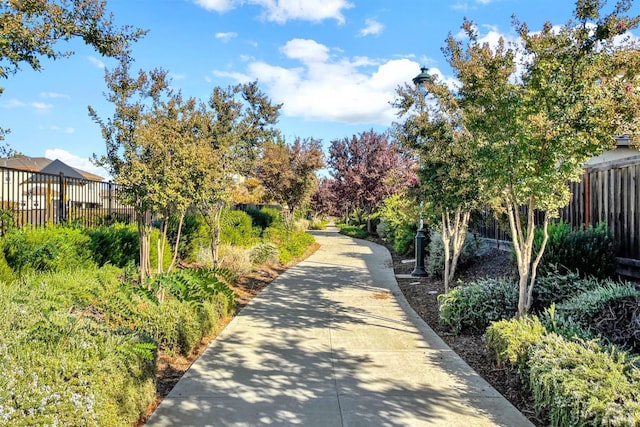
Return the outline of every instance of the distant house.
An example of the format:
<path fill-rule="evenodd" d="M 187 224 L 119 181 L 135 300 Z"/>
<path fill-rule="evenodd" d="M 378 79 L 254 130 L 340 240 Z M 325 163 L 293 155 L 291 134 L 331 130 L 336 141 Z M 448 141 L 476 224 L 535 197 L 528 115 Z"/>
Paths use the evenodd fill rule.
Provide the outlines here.
<path fill-rule="evenodd" d="M 95 174 L 75 168 L 67 165 L 58 159 L 54 160 L 42 157 L 16 156 L 17 157 L 4 158 L 0 158 L 0 167 L 4 167 L 14 169 L 32 172 L 37 172 L 58 174 L 57 169 L 64 171 L 67 168 L 72 170 L 79 174 L 85 179 L 96 181 L 103 181 L 104 178 Z M 72 176 L 74 175 L 65 174 L 65 176 Z"/>
<path fill-rule="evenodd" d="M 23 222 L 36 223 L 51 223 L 78 209 L 100 209 L 105 203 L 101 195 L 103 188 L 109 185 L 101 176 L 79 169 L 70 166 L 58 159 L 53 160 L 42 157 L 17 156 L 8 158 L 0 158 L 0 200 L 3 209 L 9 209 L 15 212 L 24 212 L 27 217 Z"/>
<path fill-rule="evenodd" d="M 615 163 L 623 162 L 624 163 L 636 161 L 640 164 L 640 150 L 632 147 L 630 143 L 630 139 L 629 135 L 623 135 L 615 138 L 617 143 L 616 147 L 612 149 L 604 151 L 601 155 L 593 157 L 584 165 L 585 169 L 590 169 L 596 167 L 600 167 Z"/>

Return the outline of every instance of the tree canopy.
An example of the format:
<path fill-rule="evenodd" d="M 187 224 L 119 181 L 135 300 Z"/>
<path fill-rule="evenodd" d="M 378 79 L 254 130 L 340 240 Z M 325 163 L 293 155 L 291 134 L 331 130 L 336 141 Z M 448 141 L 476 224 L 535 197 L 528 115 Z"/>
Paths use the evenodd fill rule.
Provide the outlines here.
<path fill-rule="evenodd" d="M 389 135 L 377 133 L 372 130 L 363 132 L 350 138 L 345 138 L 332 141 L 330 145 L 328 164 L 332 175 L 334 179 L 332 187 L 337 199 L 349 204 L 351 210 L 355 210 L 367 215 L 371 215 L 383 200 L 399 190 L 415 183 L 414 160 L 402 153 L 398 144 L 390 140 Z M 338 207 L 339 211 L 345 210 Z"/>
<path fill-rule="evenodd" d="M 262 156 L 258 162 L 257 175 L 263 184 L 269 197 L 277 202 L 287 206 L 291 218 L 296 209 L 309 200 L 317 184 L 316 172 L 324 166 L 324 157 L 320 141 L 312 138 L 302 139 L 297 137 L 292 144 L 288 145 L 284 141 L 278 140 L 265 143 Z"/>
<path fill-rule="evenodd" d="M 617 2 L 611 13 L 604 14 L 605 1 L 578 1 L 573 18 L 560 28 L 546 23 L 540 32 L 531 32 L 526 24 L 513 20 L 520 37 L 520 43 L 508 45 L 502 38 L 495 47 L 479 41 L 477 30 L 471 21 L 464 21 L 463 28 L 467 36 L 465 42 L 449 35 L 444 52 L 461 85 L 457 94 L 464 113 L 464 123 L 473 136 L 473 154 L 478 164 L 479 188 L 488 198 L 487 202 L 497 213 L 507 213 L 519 270 L 520 280 L 519 314 L 527 313 L 531 305 L 537 266 L 544 251 L 549 219 L 558 215 L 558 209 L 568 203 L 570 194 L 567 182 L 577 180 L 583 172 L 582 166 L 590 158 L 613 146 L 615 136 L 626 133 L 636 139 L 638 132 L 638 77 L 640 73 L 637 43 L 623 35 L 638 25 L 639 18 L 626 16 L 632 2 L 622 0 Z M 544 213 L 543 227 L 545 238 L 539 251 L 533 254 L 534 214 L 536 210 Z M 522 206 L 526 215 L 519 214 Z"/>

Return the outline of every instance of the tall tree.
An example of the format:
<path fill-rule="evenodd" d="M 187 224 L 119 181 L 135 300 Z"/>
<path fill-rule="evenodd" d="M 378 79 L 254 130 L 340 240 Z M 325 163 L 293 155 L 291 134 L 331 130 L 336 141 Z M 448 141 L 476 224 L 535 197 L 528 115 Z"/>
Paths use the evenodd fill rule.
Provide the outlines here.
<path fill-rule="evenodd" d="M 494 198 L 489 202 L 496 212 L 507 214 L 519 271 L 519 296 L 518 311 L 521 315 L 530 311 L 537 268 L 546 246 L 548 223 L 569 200 L 568 182 L 577 180 L 583 172 L 582 165 L 591 157 L 614 145 L 614 136 L 625 132 L 637 137 L 638 88 L 636 79 L 640 72 L 637 46 L 631 40 L 620 37 L 628 30 L 637 27 L 640 18 L 624 16 L 631 6 L 631 1 L 619 0 L 610 14 L 603 14 L 604 0 L 577 1 L 574 20 L 557 29 L 547 22 L 539 32 L 530 32 L 525 23 L 513 22 L 520 36 L 521 45 L 507 46 L 503 40 L 494 48 L 479 42 L 477 31 L 471 22 L 465 21 L 463 27 L 468 37 L 466 46 L 450 35 L 444 52 L 462 85 L 459 94 L 465 114 L 465 123 L 474 135 L 474 148 L 481 171 L 481 192 Z M 541 247 L 536 253 L 533 246 L 536 210 L 543 213 L 542 226 L 544 237 Z M 526 214 L 519 214 L 522 206 Z"/>
<path fill-rule="evenodd" d="M 338 198 L 342 200 L 348 200 L 352 209 L 365 216 L 369 220 L 372 214 L 382 201 L 402 188 L 406 187 L 413 177 L 413 160 L 402 153 L 396 143 L 391 141 L 387 134 L 379 134 L 372 130 L 347 138 L 332 141 L 330 145 L 328 164 L 334 179 L 333 188 Z M 371 228 L 370 220 L 368 222 L 369 228 Z"/>
<path fill-rule="evenodd" d="M 340 210 L 339 201 L 333 189 L 334 181 L 332 178 L 326 177 L 321 177 L 314 192 L 311 197 L 310 202 L 310 208 L 314 211 L 315 215 L 333 216 L 338 217 L 340 214 Z"/>
<path fill-rule="evenodd" d="M 303 139 L 296 137 L 293 143 L 289 145 L 281 140 L 270 141 L 265 144 L 262 156 L 258 163 L 257 175 L 263 184 L 269 196 L 277 202 L 287 206 L 289 220 L 293 219 L 295 210 L 309 200 L 317 184 L 316 172 L 324 166 L 323 153 L 320 141 L 312 138 Z"/>
<path fill-rule="evenodd" d="M 203 214 L 211 230 L 210 245 L 214 265 L 218 264 L 218 249 L 220 241 L 220 220 L 223 208 L 231 200 L 234 178 L 241 176 L 248 176 L 255 166 L 255 161 L 259 156 L 264 143 L 276 137 L 277 131 L 274 126 L 279 116 L 280 104 L 273 105 L 270 100 L 259 88 L 256 82 L 224 88 L 215 87 L 208 103 L 208 126 L 205 130 L 209 144 L 199 147 L 198 164 L 194 169 L 194 175 L 197 183 L 196 204 Z"/>
<path fill-rule="evenodd" d="M 436 80 L 436 75 L 432 79 L 421 83 L 420 87 L 401 86 L 397 91 L 399 97 L 395 104 L 399 116 L 404 122 L 394 124 L 395 133 L 402 146 L 415 151 L 419 158 L 419 172 L 420 184 L 416 193 L 439 225 L 444 248 L 444 288 L 446 294 L 455 274 L 457 263 L 465 241 L 469 220 L 472 210 L 477 208 L 479 200 L 476 163 L 471 150 L 471 135 L 464 125 L 463 118 L 463 110 L 451 90 L 444 84 Z"/>
<path fill-rule="evenodd" d="M 21 64 L 25 64 L 37 71 L 42 70 L 41 57 L 53 59 L 70 56 L 73 52 L 57 50 L 59 42 L 79 38 L 105 56 L 118 58 L 129 57 L 129 45 L 147 32 L 130 26 L 117 27 L 113 22 L 113 16 L 107 13 L 105 0 L 4 0 L 0 5 L 0 71 L 0 78 L 7 78 L 20 70 Z M 0 130 L 0 140 L 2 139 L 7 130 Z M 4 91 L 0 86 L 0 95 Z"/>
<path fill-rule="evenodd" d="M 107 99 L 114 104 L 115 112 L 112 118 L 103 121 L 93 108 L 89 106 L 89 114 L 100 127 L 106 143 L 106 156 L 93 156 L 98 164 L 105 167 L 114 177 L 115 182 L 123 186 L 123 198 L 135 208 L 138 227 L 140 254 L 140 277 L 142 281 L 151 274 L 150 258 L 151 214 L 166 213 L 170 206 L 184 206 L 187 202 L 184 197 L 184 186 L 188 184 L 184 174 L 188 167 L 178 168 L 186 162 L 178 157 L 190 155 L 180 146 L 187 138 L 180 123 L 189 108 L 193 109 L 196 104 L 192 101 L 185 105 L 180 95 L 173 92 L 169 84 L 166 71 L 157 69 L 147 73 L 140 70 L 136 78 L 130 75 L 130 60 L 123 60 L 113 72 L 106 71 L 105 76 L 108 88 Z M 163 256 L 160 249 L 159 260 Z"/>

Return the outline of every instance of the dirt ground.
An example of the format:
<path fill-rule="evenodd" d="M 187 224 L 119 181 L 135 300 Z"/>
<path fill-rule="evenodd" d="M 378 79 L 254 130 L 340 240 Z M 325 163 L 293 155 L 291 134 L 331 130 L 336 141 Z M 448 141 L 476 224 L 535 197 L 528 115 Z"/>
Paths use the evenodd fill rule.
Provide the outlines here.
<path fill-rule="evenodd" d="M 486 349 L 482 335 L 451 335 L 438 321 L 437 295 L 443 292 L 444 286 L 441 278 L 418 278 L 402 279 L 398 278 L 398 284 L 408 302 L 418 314 L 440 337 L 476 371 L 536 425 L 543 426 L 544 422 L 536 417 L 532 404 L 532 398 L 529 391 L 523 387 L 516 373 L 503 367 L 497 367 L 493 359 Z M 183 374 L 216 335 L 204 339 L 199 347 L 188 356 L 171 357 L 161 354 L 158 361 L 157 386 L 158 400 L 147 410 L 147 415 L 151 414 L 160 401 L 167 395 Z M 496 249 L 490 249 L 471 263 L 459 269 L 456 280 L 467 282 L 486 277 L 499 277 L 516 274 L 509 253 Z M 264 265 L 250 275 L 242 278 L 233 286 L 237 296 L 237 312 L 241 309 L 289 266 Z M 393 261 L 393 267 L 396 274 L 410 274 L 414 267 L 414 262 L 407 262 L 410 257 L 395 255 L 391 249 Z M 316 243 L 304 257 L 310 256 L 318 247 Z M 382 240 L 372 239 L 377 243 L 385 245 Z"/>

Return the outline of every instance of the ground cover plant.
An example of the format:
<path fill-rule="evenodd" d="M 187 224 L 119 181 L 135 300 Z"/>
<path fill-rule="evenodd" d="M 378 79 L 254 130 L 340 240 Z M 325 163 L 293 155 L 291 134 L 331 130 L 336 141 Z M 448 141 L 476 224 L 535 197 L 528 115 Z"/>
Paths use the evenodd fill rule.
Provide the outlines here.
<path fill-rule="evenodd" d="M 204 338 L 217 332 L 235 310 L 238 297 L 232 288 L 239 275 L 229 269 L 192 266 L 154 275 L 141 283 L 137 270 L 138 242 L 136 226 L 116 224 L 89 230 L 72 227 L 60 227 L 13 229 L 0 239 L 0 265 L 3 279 L 0 288 L 0 384 L 0 421 L 16 426 L 59 425 L 131 426 L 140 419 L 157 397 L 159 386 L 156 369 L 161 361 L 191 356 Z M 252 267 L 281 259 L 289 262 L 301 256 L 313 241 L 313 237 L 300 230 L 291 230 L 272 222 L 265 236 L 277 235 L 278 239 L 241 246 L 233 230 L 225 230 L 226 244 L 243 252 Z M 230 214 L 229 229 L 242 222 L 251 236 L 260 236 L 247 214 L 241 212 Z M 171 251 L 166 249 L 164 263 L 169 264 Z M 157 251 L 151 250 L 152 261 L 157 260 Z"/>

